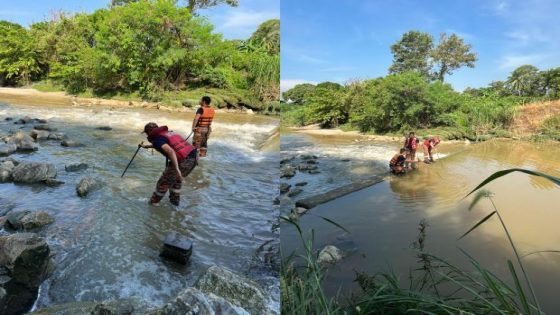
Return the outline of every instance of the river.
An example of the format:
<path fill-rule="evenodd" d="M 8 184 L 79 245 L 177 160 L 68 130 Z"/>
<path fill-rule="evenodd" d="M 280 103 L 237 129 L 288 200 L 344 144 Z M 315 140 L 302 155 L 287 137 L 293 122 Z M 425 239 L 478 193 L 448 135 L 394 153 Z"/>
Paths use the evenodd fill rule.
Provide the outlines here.
<path fill-rule="evenodd" d="M 329 270 L 325 285 L 327 292 L 332 295 L 342 288 L 345 297 L 358 288 L 355 282 L 355 270 L 374 274 L 381 271 L 396 271 L 404 285 L 408 285 L 408 271 L 417 266 L 415 253 L 411 248 L 411 243 L 416 240 L 419 222 L 424 219 L 428 222 L 426 248 L 430 252 L 469 270 L 473 270 L 459 248 L 465 250 L 487 268 L 510 281 L 506 259 L 513 259 L 513 253 L 496 216 L 463 239 L 456 239 L 493 210 L 489 200 L 480 201 L 471 212 L 467 210 L 473 198 L 462 199 L 470 190 L 495 171 L 516 167 L 532 169 L 560 177 L 560 146 L 556 143 L 533 143 L 518 141 L 496 140 L 478 144 L 441 144 L 441 160 L 431 165 L 421 164 L 419 170 L 402 177 L 386 176 L 383 182 L 318 206 L 299 218 L 299 222 L 304 231 L 314 230 L 317 250 L 332 243 L 350 254 Z M 560 234 L 558 227 L 560 220 L 560 188 L 545 180 L 520 173 L 515 173 L 491 183 L 487 188 L 493 193 L 493 199 L 510 231 L 519 251 L 526 253 L 545 250 L 560 250 Z M 282 156 L 289 156 L 285 148 L 296 147 L 299 154 L 317 154 L 320 174 L 314 175 L 299 173 L 293 178 L 280 181 L 293 184 L 299 181 L 308 181 L 301 196 L 310 196 L 356 180 L 387 171 L 387 160 L 397 151 L 400 143 L 362 140 L 337 137 L 320 138 L 294 133 L 289 133 L 281 139 Z M 560 287 L 560 254 L 543 253 L 525 257 L 524 261 L 540 302 L 548 314 L 556 314 L 560 312 L 556 293 Z M 294 228 L 284 223 L 281 227 L 281 241 L 283 254 L 299 250 L 301 242 Z M 315 215 L 327 217 L 345 227 L 350 233 L 345 232 Z M 282 213 L 288 212 L 293 205 L 288 202 L 282 205 Z"/>
<path fill-rule="evenodd" d="M 134 297 L 142 299 L 154 306 L 160 306 L 184 288 L 192 284 L 206 267 L 216 264 L 253 279 L 267 289 L 271 310 L 279 310 L 279 284 L 277 270 L 263 261 L 263 253 L 256 253 L 261 244 L 278 244 L 278 232 L 274 227 L 278 213 L 272 202 L 277 193 L 278 175 L 278 119 L 263 116 L 228 113 L 217 113 L 207 155 L 183 183 L 180 208 L 173 208 L 165 198 L 157 209 L 148 205 L 148 200 L 163 169 L 165 159 L 159 153 L 141 150 L 123 179 L 119 177 L 144 136 L 140 134 L 145 123 L 153 121 L 185 134 L 190 130 L 193 114 L 128 108 L 92 107 L 73 107 L 64 102 L 47 100 L 0 99 L 0 135 L 19 130 L 20 126 L 4 119 L 8 117 L 18 118 L 27 116 L 45 119 L 70 139 L 86 144 L 81 148 L 65 148 L 57 141 L 39 141 L 39 151 L 29 154 L 14 154 L 9 157 L 22 160 L 56 163 L 58 176 L 65 184 L 55 188 L 25 185 L 0 184 L 0 210 L 14 209 L 45 210 L 54 216 L 55 222 L 42 231 L 53 251 L 56 268 L 53 275 L 42 284 L 35 308 L 66 302 L 129 298 Z M 194 241 L 194 249 L 190 264 L 182 267 L 158 257 L 165 234 L 173 231 L 188 236 Z M 98 177 L 103 183 L 103 188 L 83 198 L 76 197 L 75 186 L 87 174 Z M 64 164 L 86 162 L 90 167 L 85 171 L 70 173 L 64 171 Z M 110 126 L 112 131 L 97 130 L 98 126 Z M 23 125 L 24 131 L 29 131 L 32 127 Z"/>

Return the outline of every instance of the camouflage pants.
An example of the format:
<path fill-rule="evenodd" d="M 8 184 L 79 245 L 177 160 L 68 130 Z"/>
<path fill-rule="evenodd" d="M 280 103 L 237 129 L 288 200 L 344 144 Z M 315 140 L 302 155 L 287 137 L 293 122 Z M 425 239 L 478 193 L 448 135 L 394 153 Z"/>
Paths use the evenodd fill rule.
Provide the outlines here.
<path fill-rule="evenodd" d="M 205 157 L 207 152 L 207 142 L 209 137 L 211 133 L 211 128 L 209 127 L 197 127 L 195 130 L 193 140 L 193 145 L 198 149 L 200 158 L 201 157 Z"/>
<path fill-rule="evenodd" d="M 169 198 L 171 203 L 178 206 L 180 201 L 180 192 L 182 185 L 182 178 L 179 178 L 173 166 L 171 165 L 167 166 L 157 183 L 156 188 L 150 200 L 150 204 L 155 204 L 162 200 L 168 190 L 169 190 Z M 187 158 L 180 162 L 179 163 L 179 167 L 183 176 L 184 177 L 188 176 L 191 172 L 197 165 L 197 158 Z"/>

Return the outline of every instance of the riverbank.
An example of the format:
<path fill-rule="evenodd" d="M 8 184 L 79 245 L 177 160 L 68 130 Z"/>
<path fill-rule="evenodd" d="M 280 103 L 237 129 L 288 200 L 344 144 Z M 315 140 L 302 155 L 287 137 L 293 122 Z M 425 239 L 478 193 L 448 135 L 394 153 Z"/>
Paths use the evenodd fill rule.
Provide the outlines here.
<path fill-rule="evenodd" d="M 134 108 L 155 109 L 170 112 L 195 112 L 198 105 L 198 99 L 182 100 L 176 100 L 173 105 L 168 102 L 150 102 L 141 100 L 138 98 L 133 98 L 125 100 L 119 99 L 88 97 L 69 95 L 62 91 L 40 91 L 31 87 L 22 88 L 0 87 L 0 99 L 5 99 L 15 104 L 42 104 L 47 105 L 51 104 L 68 105 L 79 107 L 93 107 L 98 106 L 116 108 Z M 235 108 L 228 108 L 224 106 L 226 108 L 216 108 L 217 112 L 256 114 L 261 114 L 247 107 Z"/>

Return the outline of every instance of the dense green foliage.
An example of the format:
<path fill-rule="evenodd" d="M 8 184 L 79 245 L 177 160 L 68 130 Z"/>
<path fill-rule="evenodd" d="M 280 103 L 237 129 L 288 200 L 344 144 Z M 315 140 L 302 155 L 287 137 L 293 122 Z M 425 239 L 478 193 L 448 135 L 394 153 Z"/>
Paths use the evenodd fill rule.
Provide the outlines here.
<path fill-rule="evenodd" d="M 465 44 L 463 40 L 455 34 L 448 35 L 443 32 L 440 36 L 439 42 L 435 47 L 431 35 L 427 33 L 418 31 L 410 31 L 403 34 L 400 40 L 391 46 L 391 51 L 393 55 L 393 63 L 389 69 L 389 73 L 392 74 L 414 71 L 420 73 L 428 80 L 439 80 L 443 82 L 445 75 L 450 74 L 455 70 L 465 66 L 473 68 L 477 59 L 475 52 L 471 52 L 471 44 Z"/>
<path fill-rule="evenodd" d="M 199 8 L 215 5 L 221 1 L 189 1 L 186 8 L 179 6 L 173 0 L 153 0 L 149 1 L 119 1 L 109 9 L 100 9 L 91 14 L 61 15 L 53 20 L 34 24 L 27 30 L 17 25 L 5 22 L 0 23 L 0 83 L 7 85 L 21 85 L 33 80 L 46 79 L 54 82 L 51 86 L 61 86 L 71 94 L 88 93 L 97 96 L 110 96 L 122 94 L 136 94 L 147 100 L 160 101 L 171 91 L 179 91 L 216 88 L 237 96 L 228 100 L 233 106 L 242 105 L 258 109 L 279 98 L 279 22 L 275 20 L 265 22 L 252 37 L 251 41 L 224 40 L 221 35 L 213 32 L 213 27 L 206 18 L 193 15 L 188 4 L 192 2 Z M 249 41 L 252 49 L 244 49 Z M 232 5 L 237 2 L 225 1 Z"/>

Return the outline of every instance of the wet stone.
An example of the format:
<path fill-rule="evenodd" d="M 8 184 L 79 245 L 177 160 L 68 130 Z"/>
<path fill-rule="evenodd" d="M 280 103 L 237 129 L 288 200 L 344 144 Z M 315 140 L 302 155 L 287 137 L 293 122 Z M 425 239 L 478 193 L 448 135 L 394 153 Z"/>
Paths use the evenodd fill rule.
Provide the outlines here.
<path fill-rule="evenodd" d="M 162 250 L 160 256 L 174 261 L 184 265 L 188 263 L 189 259 L 192 254 L 193 244 L 187 237 L 180 235 L 174 232 L 172 232 L 166 236 Z"/>
<path fill-rule="evenodd" d="M 299 182 L 294 185 L 299 187 L 304 186 L 308 184 L 307 182 Z"/>
<path fill-rule="evenodd" d="M 61 146 L 68 147 L 80 147 L 84 146 L 84 145 L 75 141 L 69 140 L 64 140 L 61 142 Z"/>
<path fill-rule="evenodd" d="M 297 188 L 297 187 L 293 189 L 288 192 L 288 196 L 291 197 L 297 196 L 298 195 L 302 192 L 304 191 L 301 188 Z"/>
<path fill-rule="evenodd" d="M 88 168 L 88 164 L 84 163 L 77 163 L 73 164 L 65 165 L 65 171 L 68 172 L 74 172 L 84 170 Z"/>
<path fill-rule="evenodd" d="M 286 183 L 281 183 L 280 186 L 280 193 L 282 194 L 288 192 L 291 186 L 292 185 L 290 185 Z"/>

